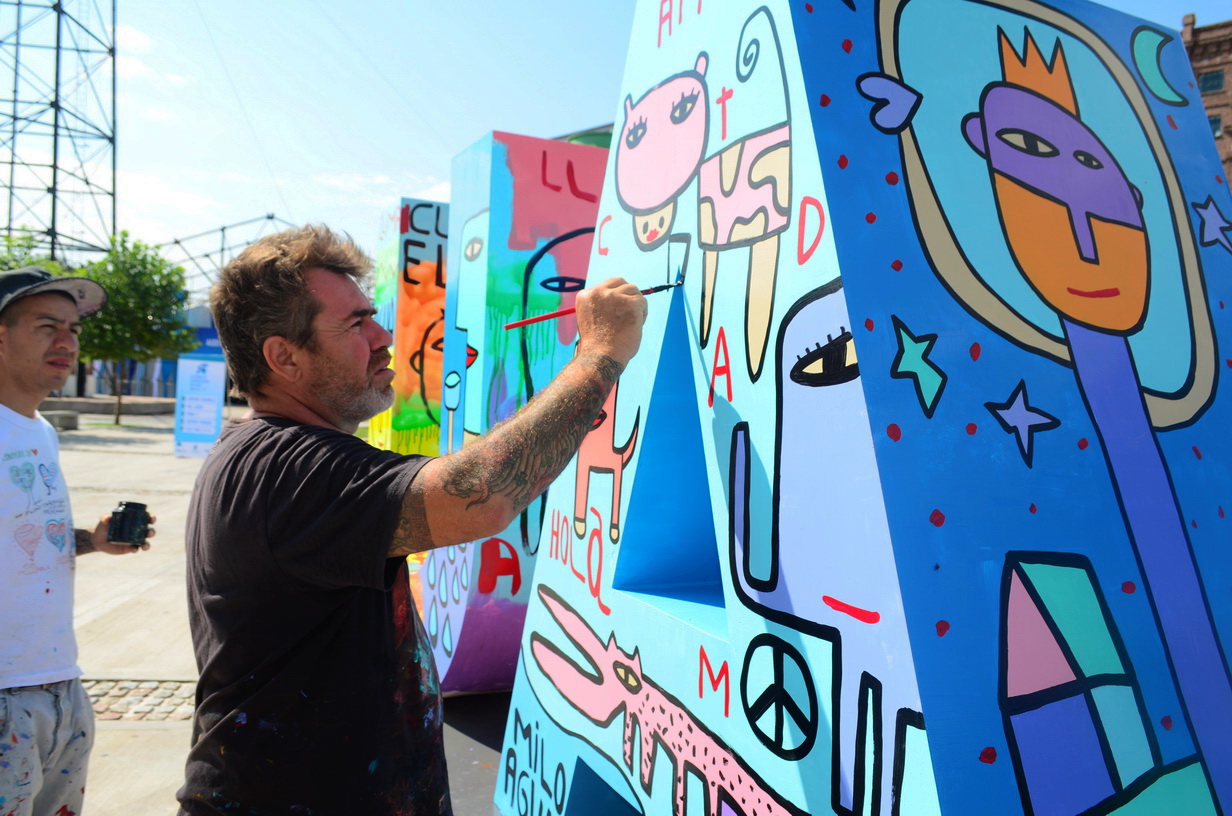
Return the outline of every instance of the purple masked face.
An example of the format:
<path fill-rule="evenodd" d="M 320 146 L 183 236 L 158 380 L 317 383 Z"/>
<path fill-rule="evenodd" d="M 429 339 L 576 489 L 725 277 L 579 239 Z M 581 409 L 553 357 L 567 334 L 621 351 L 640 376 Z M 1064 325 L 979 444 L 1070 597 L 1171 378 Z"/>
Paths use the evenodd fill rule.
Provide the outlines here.
<path fill-rule="evenodd" d="M 993 170 L 1069 208 L 1074 237 L 1082 258 L 1095 262 L 1097 253 L 1089 221 L 1091 217 L 1142 229 L 1142 221 L 1136 192 L 1104 145 L 1079 119 L 1055 103 L 1016 86 L 995 83 L 985 92 L 980 112 L 964 119 L 964 134 L 973 148 L 987 159 Z"/>
<path fill-rule="evenodd" d="M 1128 333 L 1138 326 L 1144 314 L 1149 284 L 1149 258 L 1138 193 L 1096 135 L 1071 112 L 1051 101 L 1015 85 L 996 83 L 985 89 L 980 111 L 963 119 L 963 136 L 990 166 L 1000 219 L 1017 265 L 1043 299 L 1068 318 L 1106 330 Z"/>

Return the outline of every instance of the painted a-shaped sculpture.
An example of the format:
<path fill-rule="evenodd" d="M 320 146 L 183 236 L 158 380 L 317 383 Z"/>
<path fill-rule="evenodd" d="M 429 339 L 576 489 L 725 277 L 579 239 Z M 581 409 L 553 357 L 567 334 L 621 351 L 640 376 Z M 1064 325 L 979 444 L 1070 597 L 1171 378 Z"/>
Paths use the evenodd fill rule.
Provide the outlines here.
<path fill-rule="evenodd" d="M 452 189 L 449 262 L 452 273 L 445 296 L 441 335 L 443 339 L 441 453 L 452 452 L 513 414 L 573 356 L 577 324 L 572 316 L 505 331 L 507 322 L 572 306 L 577 292 L 584 287 L 607 151 L 601 148 L 496 132 L 484 138 L 454 159 Z M 425 623 L 445 694 L 510 688 L 544 517 L 544 502 L 535 502 L 507 529 L 494 537 L 429 553 L 423 567 Z"/>
<path fill-rule="evenodd" d="M 592 281 L 619 274 L 646 288 L 684 276 L 683 287 L 651 298 L 643 344 L 593 434 L 602 467 L 576 461 L 549 490 L 495 800 L 502 813 L 707 814 L 1217 814 L 1232 808 L 1232 702 L 1225 645 L 1232 625 L 1231 470 L 1232 392 L 1219 375 L 1232 328 L 1232 202 L 1179 36 L 1081 0 L 918 0 L 697 4 L 642 1 L 635 14 L 588 274 Z"/>

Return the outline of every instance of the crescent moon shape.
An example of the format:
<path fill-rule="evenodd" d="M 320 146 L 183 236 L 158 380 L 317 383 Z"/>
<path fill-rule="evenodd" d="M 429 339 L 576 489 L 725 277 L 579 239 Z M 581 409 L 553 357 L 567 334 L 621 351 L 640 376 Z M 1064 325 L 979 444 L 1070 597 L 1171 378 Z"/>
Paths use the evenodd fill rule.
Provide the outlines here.
<path fill-rule="evenodd" d="M 1176 91 L 1163 75 L 1160 57 L 1165 46 L 1174 39 L 1171 35 L 1149 27 L 1140 27 L 1133 33 L 1131 48 L 1136 69 L 1150 92 L 1158 99 L 1167 104 L 1181 106 L 1188 105 L 1187 100 Z"/>

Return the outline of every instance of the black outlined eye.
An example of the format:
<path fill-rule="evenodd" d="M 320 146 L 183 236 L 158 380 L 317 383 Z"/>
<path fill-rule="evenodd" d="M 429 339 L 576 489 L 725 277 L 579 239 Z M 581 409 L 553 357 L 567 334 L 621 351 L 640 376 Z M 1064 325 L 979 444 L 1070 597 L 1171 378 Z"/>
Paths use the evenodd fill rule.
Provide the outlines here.
<path fill-rule="evenodd" d="M 1031 155 L 1041 157 L 1053 157 L 1059 155 L 1059 150 L 1043 138 L 1029 131 L 1013 128 L 999 130 L 996 135 L 1002 142 L 1019 151 Z"/>
<path fill-rule="evenodd" d="M 819 343 L 799 357 L 789 373 L 790 379 L 797 384 L 808 387 L 819 387 L 846 383 L 859 377 L 859 371 L 852 334 L 840 325 L 840 334 L 836 337 L 827 336 L 827 341 L 824 345 Z"/>
<path fill-rule="evenodd" d="M 646 121 L 643 119 L 633 125 L 625 136 L 625 145 L 630 149 L 635 148 L 645 136 L 647 129 Z"/>
<path fill-rule="evenodd" d="M 1102 169 L 1104 165 L 1095 156 L 1088 152 L 1080 150 L 1076 150 L 1073 154 L 1074 159 L 1084 166 L 1091 169 Z"/>
<path fill-rule="evenodd" d="M 430 349 L 436 352 L 443 352 L 444 346 L 444 341 L 443 337 L 437 339 L 430 344 Z"/>
<path fill-rule="evenodd" d="M 560 293 L 570 293 L 579 291 L 585 287 L 585 281 L 574 277 L 562 276 L 548 278 L 540 282 L 540 286 L 548 291 Z"/>
<path fill-rule="evenodd" d="M 673 124 L 679 124 L 686 120 L 695 108 L 699 95 L 696 91 L 690 93 L 682 94 L 682 98 L 677 102 L 673 106 L 670 113 L 670 119 Z"/>
<path fill-rule="evenodd" d="M 464 258 L 468 261 L 472 261 L 476 260 L 482 251 L 484 242 L 480 237 L 474 237 L 466 245 L 464 249 Z"/>

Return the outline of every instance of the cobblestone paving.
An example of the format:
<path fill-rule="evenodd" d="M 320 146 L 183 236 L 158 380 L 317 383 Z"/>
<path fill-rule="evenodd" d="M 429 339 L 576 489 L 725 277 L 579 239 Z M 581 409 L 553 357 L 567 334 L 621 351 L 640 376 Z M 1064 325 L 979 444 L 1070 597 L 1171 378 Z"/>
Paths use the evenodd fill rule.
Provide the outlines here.
<path fill-rule="evenodd" d="M 191 719 L 194 709 L 195 683 L 178 681 L 90 680 L 83 679 L 82 684 L 91 699 L 97 720 L 148 721 L 179 721 Z"/>

